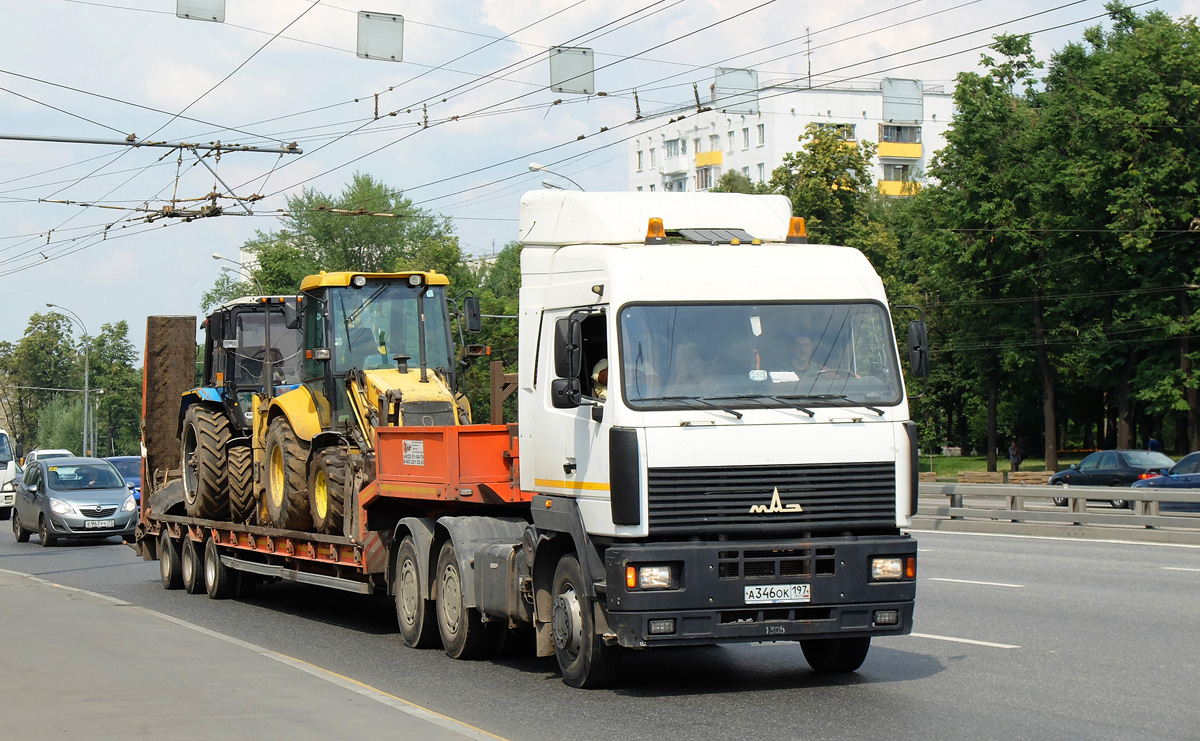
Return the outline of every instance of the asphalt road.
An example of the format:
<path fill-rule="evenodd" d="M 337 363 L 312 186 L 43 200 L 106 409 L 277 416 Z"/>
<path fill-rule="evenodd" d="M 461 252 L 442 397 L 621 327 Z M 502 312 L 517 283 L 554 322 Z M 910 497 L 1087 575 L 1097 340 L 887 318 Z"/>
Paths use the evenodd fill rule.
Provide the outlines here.
<path fill-rule="evenodd" d="M 402 646 L 390 601 L 293 584 L 272 584 L 247 601 L 216 601 L 161 589 L 156 562 L 141 562 L 120 542 L 40 548 L 36 541 L 17 545 L 6 532 L 0 536 L 0 568 L 108 595 L 307 662 L 506 738 L 539 741 L 569 739 L 891 739 L 1196 738 L 1200 733 L 1200 629 L 1200 548 L 921 532 L 917 615 L 915 635 L 877 640 L 858 674 L 832 681 L 811 674 L 797 644 L 763 644 L 647 652 L 629 656 L 619 689 L 586 692 L 564 687 L 552 659 L 512 658 L 489 662 L 455 662 L 437 650 L 417 651 Z M 106 640 L 138 640 L 131 635 L 79 642 L 81 650 L 104 652 Z M 177 661 L 161 667 L 163 688 L 188 667 Z M 20 625 L 8 624 L 4 641 L 20 640 Z M 7 666 L 0 647 L 0 672 L 25 669 Z"/>

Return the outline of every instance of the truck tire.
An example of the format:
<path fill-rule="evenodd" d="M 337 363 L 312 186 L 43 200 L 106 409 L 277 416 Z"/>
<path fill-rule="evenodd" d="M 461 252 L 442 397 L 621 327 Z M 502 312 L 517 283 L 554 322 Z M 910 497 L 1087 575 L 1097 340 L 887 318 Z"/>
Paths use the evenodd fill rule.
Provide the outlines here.
<path fill-rule="evenodd" d="M 441 547 L 436 570 L 436 612 L 438 629 L 445 652 L 450 658 L 461 659 L 479 658 L 495 645 L 494 630 L 500 626 L 497 622 L 484 623 L 477 609 L 464 606 L 463 580 L 453 543 L 448 541 Z"/>
<path fill-rule="evenodd" d="M 205 591 L 202 557 L 197 543 L 185 536 L 181 544 L 181 573 L 184 589 L 189 594 L 198 594 Z"/>
<path fill-rule="evenodd" d="M 842 674 L 856 671 L 864 662 L 870 647 L 870 636 L 859 638 L 811 639 L 801 641 L 802 651 L 811 668 L 818 674 Z"/>
<path fill-rule="evenodd" d="M 428 648 L 435 645 L 438 635 L 434 602 L 425 598 L 422 593 L 417 549 L 411 536 L 406 536 L 402 541 L 397 551 L 394 573 L 395 577 L 394 588 L 397 618 L 404 643 L 411 648 Z"/>
<path fill-rule="evenodd" d="M 25 529 L 20 520 L 19 514 L 14 507 L 12 518 L 12 528 L 16 542 L 21 543 L 26 543 L 30 540 L 31 531 Z"/>
<path fill-rule="evenodd" d="M 307 446 L 297 438 L 286 418 L 278 417 L 270 423 L 266 438 L 266 508 L 270 525 L 277 528 L 293 530 L 310 530 L 311 526 L 307 488 Z"/>
<path fill-rule="evenodd" d="M 204 562 L 203 566 L 205 589 L 210 599 L 227 599 L 234 594 L 237 584 L 237 572 L 224 565 L 220 559 L 219 549 L 214 539 L 210 538 L 206 543 L 204 551 Z"/>
<path fill-rule="evenodd" d="M 158 556 L 160 563 L 160 577 L 164 589 L 171 590 L 181 589 L 184 583 L 182 572 L 180 547 L 170 536 L 168 531 L 164 530 L 160 533 L 158 545 Z"/>
<path fill-rule="evenodd" d="M 565 683 L 572 687 L 588 689 L 604 687 L 614 679 L 619 666 L 618 647 L 605 645 L 601 636 L 596 634 L 594 616 L 594 600 L 586 596 L 580 564 L 574 554 L 565 554 L 556 566 L 552 589 L 552 629 L 555 654 Z"/>
<path fill-rule="evenodd" d="M 228 448 L 226 476 L 230 505 L 230 515 L 235 523 L 250 523 L 257 509 L 252 484 L 252 452 L 249 446 L 239 445 Z"/>
<path fill-rule="evenodd" d="M 309 509 L 313 526 L 317 532 L 336 534 L 342 533 L 346 486 L 349 470 L 346 454 L 340 448 L 332 447 L 320 451 L 313 457 L 312 470 L 308 483 Z"/>
<path fill-rule="evenodd" d="M 226 486 L 226 446 L 230 438 L 229 424 L 224 415 L 199 404 L 193 404 L 186 412 L 180 439 L 183 474 L 185 506 L 188 516 L 206 519 L 222 519 L 229 508 Z"/>

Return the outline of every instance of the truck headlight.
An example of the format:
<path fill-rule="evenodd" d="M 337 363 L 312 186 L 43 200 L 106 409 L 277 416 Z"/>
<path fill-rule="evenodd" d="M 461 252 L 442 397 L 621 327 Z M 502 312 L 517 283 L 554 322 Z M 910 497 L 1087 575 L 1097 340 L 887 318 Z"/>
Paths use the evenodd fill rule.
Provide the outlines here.
<path fill-rule="evenodd" d="M 131 493 L 124 502 L 120 510 L 126 512 L 135 510 L 137 508 L 137 504 L 134 496 Z"/>
<path fill-rule="evenodd" d="M 50 507 L 53 513 L 62 515 L 71 514 L 75 512 L 74 508 L 66 502 L 52 498 L 50 500 Z"/>
<path fill-rule="evenodd" d="M 673 568 L 669 565 L 645 565 L 639 566 L 627 565 L 626 570 L 626 588 L 647 590 L 656 589 L 669 589 L 673 587 L 674 581 Z"/>
<path fill-rule="evenodd" d="M 0 491 L 5 492 L 15 492 L 16 488 L 16 480 L 11 480 L 0 486 Z"/>
<path fill-rule="evenodd" d="M 907 578 L 915 578 L 915 557 L 879 557 L 871 559 L 871 580 L 897 580 Z"/>

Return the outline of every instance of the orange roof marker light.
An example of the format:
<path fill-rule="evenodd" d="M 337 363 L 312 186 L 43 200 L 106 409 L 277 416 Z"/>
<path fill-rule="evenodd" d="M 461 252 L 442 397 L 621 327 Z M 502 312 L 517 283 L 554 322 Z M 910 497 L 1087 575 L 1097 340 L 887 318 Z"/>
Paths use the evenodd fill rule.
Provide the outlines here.
<path fill-rule="evenodd" d="M 658 217 L 651 217 L 648 222 L 645 244 L 649 245 L 654 244 L 666 244 L 666 234 L 662 219 Z"/>
<path fill-rule="evenodd" d="M 790 244 L 804 244 L 808 243 L 805 219 L 801 217 L 791 217 L 786 242 Z"/>

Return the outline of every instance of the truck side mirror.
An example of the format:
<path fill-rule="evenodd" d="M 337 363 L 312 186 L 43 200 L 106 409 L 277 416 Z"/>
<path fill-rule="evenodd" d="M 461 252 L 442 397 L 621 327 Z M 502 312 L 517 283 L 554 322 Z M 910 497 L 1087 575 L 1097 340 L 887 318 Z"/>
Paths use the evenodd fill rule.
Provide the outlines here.
<path fill-rule="evenodd" d="M 24 451 L 23 444 L 17 443 L 15 447 L 15 458 L 19 461 L 23 460 L 25 454 Z"/>
<path fill-rule="evenodd" d="M 482 329 L 482 319 L 480 303 L 478 298 L 474 296 L 466 296 L 463 301 L 463 307 L 466 331 L 473 334 L 480 333 Z"/>
<path fill-rule="evenodd" d="M 578 377 L 580 373 L 582 360 L 582 338 L 580 321 L 572 317 L 565 317 L 557 320 L 555 327 L 554 359 L 555 365 L 555 375 L 561 379 L 576 379 L 578 386 Z"/>
<path fill-rule="evenodd" d="M 298 329 L 301 325 L 301 318 L 298 301 L 294 299 L 286 299 L 282 305 L 282 312 L 284 320 L 284 326 L 288 329 Z"/>
<path fill-rule="evenodd" d="M 582 384 L 576 376 L 571 378 L 555 378 L 551 384 L 551 402 L 553 407 L 561 409 L 578 408 L 582 403 Z"/>
<path fill-rule="evenodd" d="M 929 352 L 927 341 L 927 326 L 923 320 L 916 320 L 909 323 L 908 330 L 909 361 L 914 376 L 921 378 L 928 378 Z"/>

